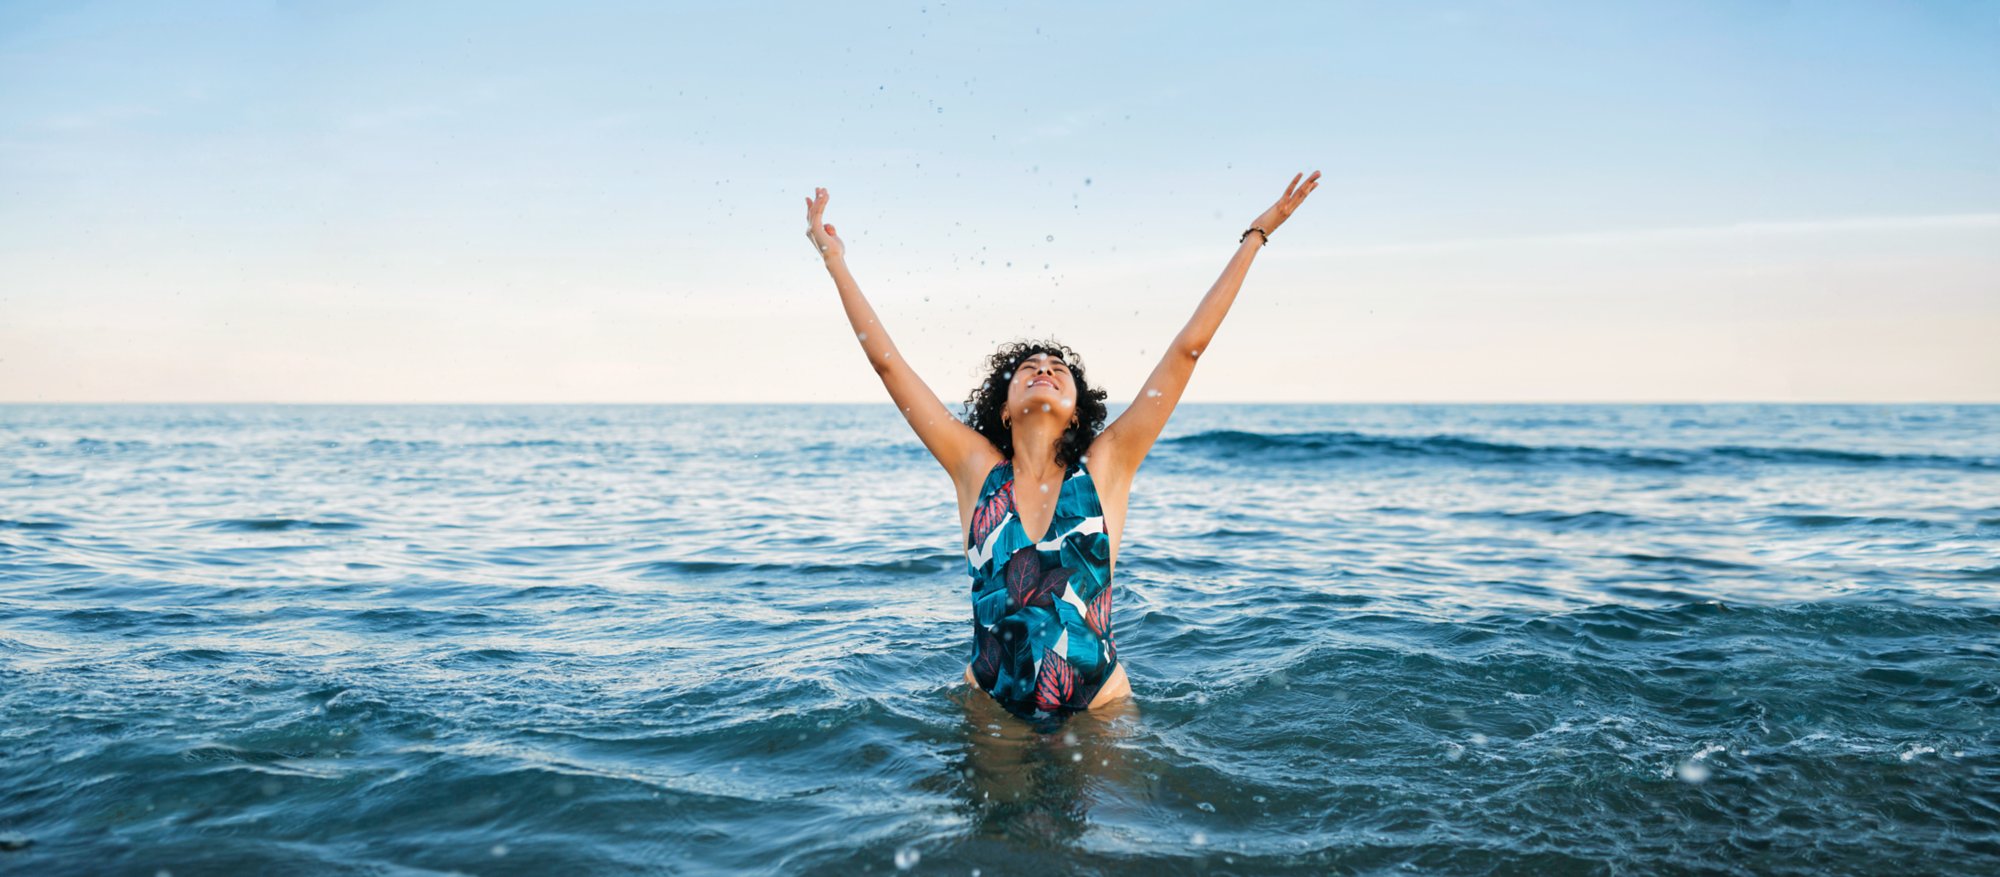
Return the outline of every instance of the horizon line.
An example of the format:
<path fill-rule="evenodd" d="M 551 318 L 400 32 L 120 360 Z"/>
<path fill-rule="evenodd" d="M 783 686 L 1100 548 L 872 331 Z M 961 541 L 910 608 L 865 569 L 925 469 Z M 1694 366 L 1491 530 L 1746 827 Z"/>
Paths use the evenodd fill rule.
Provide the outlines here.
<path fill-rule="evenodd" d="M 183 400 L 141 401 L 45 400 L 0 400 L 0 406 L 61 405 L 147 406 L 192 405 L 233 406 L 516 406 L 520 407 L 569 405 L 650 407 L 673 406 L 880 406 L 895 407 L 891 401 L 722 400 L 638 401 L 490 401 L 468 400 L 450 401 L 428 400 L 380 401 Z M 1177 406 L 1324 405 L 1800 405 L 1935 405 L 2000 406 L 2000 400 L 1714 400 L 1687 399 L 1569 400 L 1529 400 L 1260 400 L 1181 401 Z M 1128 405 L 1132 403 L 1108 401 L 1107 405 Z"/>

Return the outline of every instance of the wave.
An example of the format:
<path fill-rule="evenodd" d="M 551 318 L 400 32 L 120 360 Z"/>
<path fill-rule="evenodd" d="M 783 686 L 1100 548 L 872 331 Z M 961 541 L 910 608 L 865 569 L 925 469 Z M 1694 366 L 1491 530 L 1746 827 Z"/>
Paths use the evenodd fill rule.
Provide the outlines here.
<path fill-rule="evenodd" d="M 54 530 L 69 529 L 70 525 L 65 523 L 53 521 L 43 521 L 0 519 L 0 529 L 43 530 Z"/>
<path fill-rule="evenodd" d="M 1451 435 L 1390 436 L 1344 431 L 1273 433 L 1233 430 L 1209 430 L 1162 441 L 1175 449 L 1215 459 L 1291 464 L 1351 460 L 1437 460 L 1484 464 L 1548 465 L 1591 465 L 1633 469 L 1675 469 L 1737 463 L 1938 468 L 1969 470 L 2000 470 L 2000 457 L 1881 453 L 1826 448 L 1729 445 L 1680 448 L 1658 447 L 1606 447 L 1587 445 L 1524 445 Z"/>
<path fill-rule="evenodd" d="M 314 530 L 337 531 L 361 529 L 362 524 L 345 521 L 293 519 L 289 518 L 233 518 L 200 522 L 190 526 L 227 532 L 255 532 L 296 530 Z"/>
<path fill-rule="evenodd" d="M 1649 517 L 1606 510 L 1565 511 L 1557 510 L 1510 511 L 1503 510 L 1451 512 L 1450 517 L 1462 519 L 1495 521 L 1503 523 L 1545 527 L 1556 531 L 1621 529 L 1653 526 L 1662 523 Z"/>

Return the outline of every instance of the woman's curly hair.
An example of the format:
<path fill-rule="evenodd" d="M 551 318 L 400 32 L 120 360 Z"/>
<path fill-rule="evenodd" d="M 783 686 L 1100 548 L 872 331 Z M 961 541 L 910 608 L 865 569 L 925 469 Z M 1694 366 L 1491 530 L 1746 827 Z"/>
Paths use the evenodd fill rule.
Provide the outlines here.
<path fill-rule="evenodd" d="M 1048 340 L 1021 340 L 1005 343 L 985 361 L 986 378 L 972 390 L 965 402 L 961 420 L 985 437 L 1010 461 L 1014 455 L 1011 430 L 1003 421 L 1002 414 L 1015 368 L 1022 359 L 1042 352 L 1060 358 L 1069 368 L 1076 391 L 1075 424 L 1066 429 L 1057 446 L 1055 459 L 1066 468 L 1078 462 L 1102 428 L 1107 415 L 1106 391 L 1091 387 L 1079 356 L 1067 346 Z"/>

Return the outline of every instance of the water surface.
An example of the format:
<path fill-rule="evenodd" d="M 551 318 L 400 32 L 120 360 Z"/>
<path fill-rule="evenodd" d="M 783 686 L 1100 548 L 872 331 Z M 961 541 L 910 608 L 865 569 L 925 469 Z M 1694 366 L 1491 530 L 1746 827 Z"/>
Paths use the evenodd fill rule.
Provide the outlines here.
<path fill-rule="evenodd" d="M 1115 621 L 1136 704 L 1037 733 L 964 688 L 971 611 L 950 481 L 886 406 L 0 406 L 0 871 L 41 874 L 362 873 L 1330 873 L 1993 873 L 2000 858 L 2000 406 L 1183 406 L 1138 476 L 1116 574 Z"/>

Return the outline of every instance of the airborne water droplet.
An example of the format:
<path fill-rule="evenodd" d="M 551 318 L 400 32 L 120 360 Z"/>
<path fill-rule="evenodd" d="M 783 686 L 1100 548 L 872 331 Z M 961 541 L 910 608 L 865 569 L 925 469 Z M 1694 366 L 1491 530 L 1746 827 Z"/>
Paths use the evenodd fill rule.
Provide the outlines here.
<path fill-rule="evenodd" d="M 1045 242 L 1053 242 L 1053 235 L 1051 234 L 1049 235 L 1045 235 Z"/>

